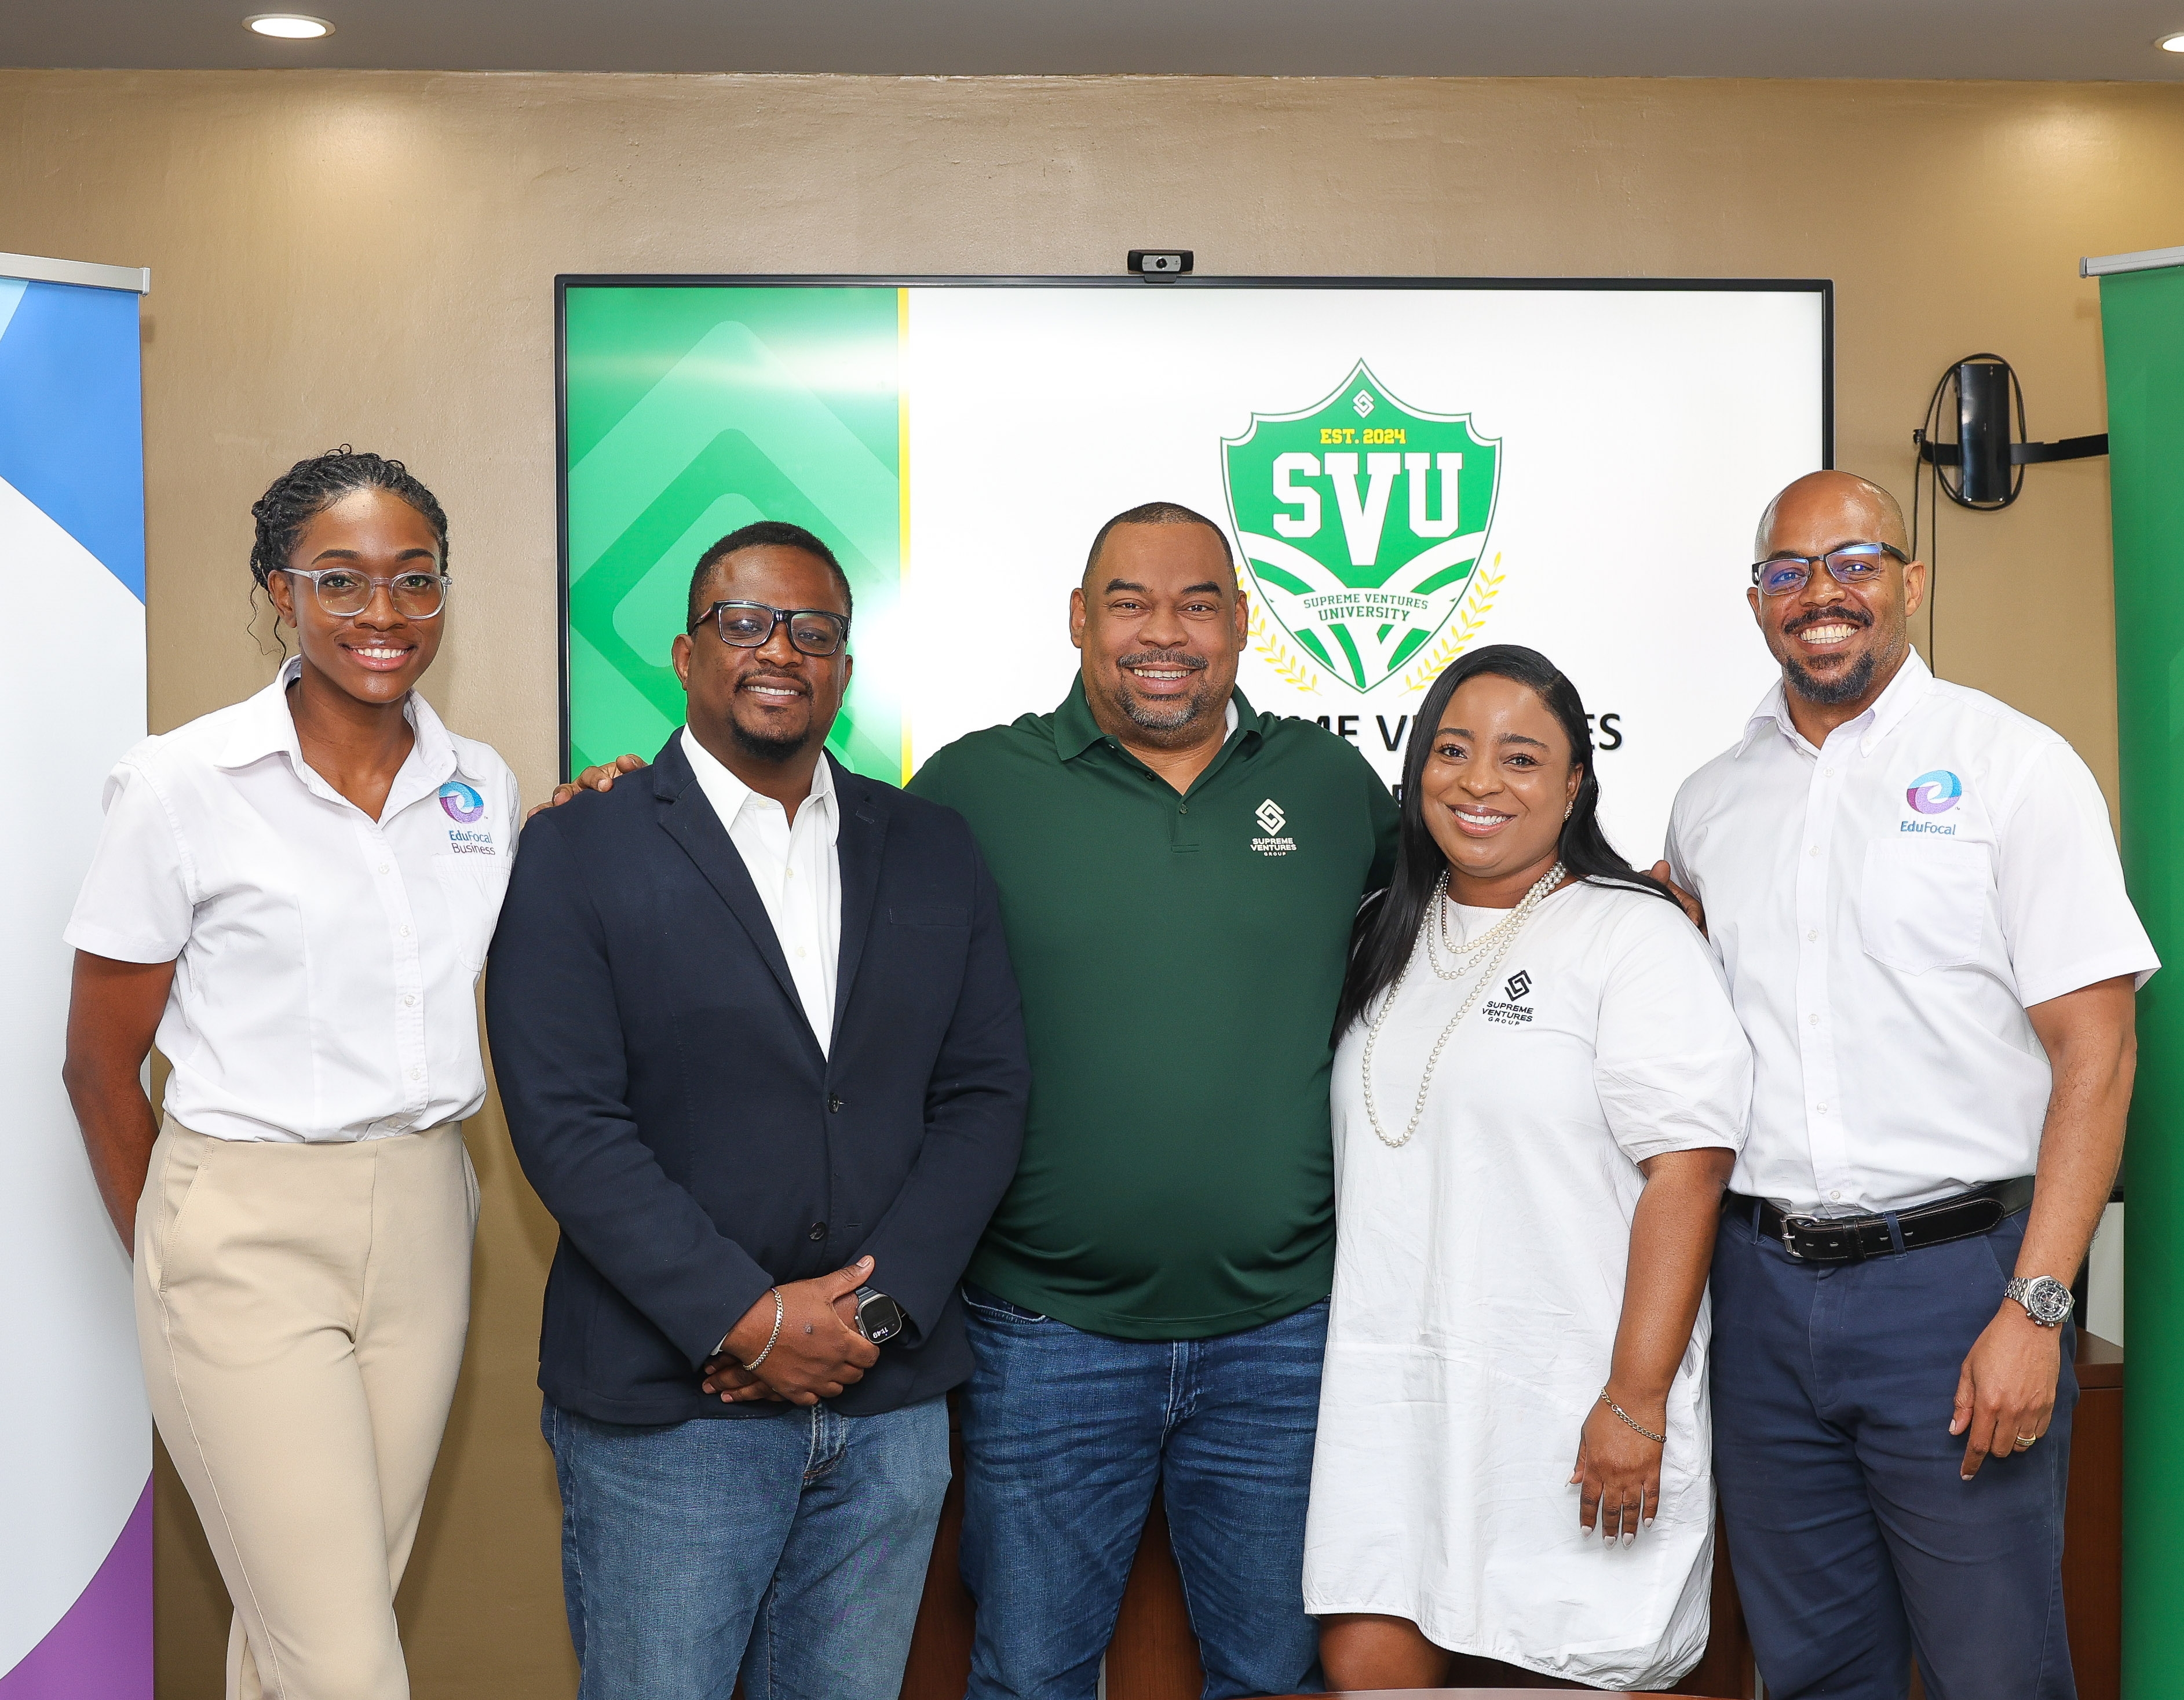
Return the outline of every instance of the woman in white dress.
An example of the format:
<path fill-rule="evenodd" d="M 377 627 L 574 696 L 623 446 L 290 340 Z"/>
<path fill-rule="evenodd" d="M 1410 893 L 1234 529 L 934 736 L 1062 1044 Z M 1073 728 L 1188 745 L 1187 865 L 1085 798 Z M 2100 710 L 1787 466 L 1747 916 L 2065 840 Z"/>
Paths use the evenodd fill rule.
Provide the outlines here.
<path fill-rule="evenodd" d="M 76 949 L 64 1077 L 106 1207 L 134 1255 L 136 1322 L 153 1416 L 192 1497 L 234 1604 L 226 1679 L 228 1700 L 405 1700 L 410 1692 L 393 1609 L 463 1357 L 478 1195 L 460 1128 L 486 1094 L 474 991 L 504 889 L 518 818 L 514 777 L 489 746 L 450 733 L 415 687 L 439 649 L 448 610 L 447 521 L 437 501 L 399 462 L 344 449 L 294 465 L 257 503 L 253 572 L 299 649 L 265 690 L 131 749 L 108 778 L 103 836 L 65 936 Z M 155 1038 L 173 1067 L 156 1114 L 139 1072 Z"/>
<path fill-rule="evenodd" d="M 1331 1688 L 1441 1686 L 1459 1653 L 1500 1660 L 1563 1683 L 1618 1689 L 1668 1686 L 1700 1657 L 1707 1640 L 1712 1526 L 1704 1291 L 1719 1206 L 1748 1112 L 1751 1057 L 1711 951 L 1666 889 L 1624 863 L 1601 833 L 1589 724 L 1574 688 L 1536 651 L 1502 644 L 1465 655 L 1441 675 L 1422 706 L 1407 760 L 1401 846 L 1391 888 L 1361 915 L 1338 1020 L 1334 1093 L 1338 1247 L 1303 1576 Z"/>

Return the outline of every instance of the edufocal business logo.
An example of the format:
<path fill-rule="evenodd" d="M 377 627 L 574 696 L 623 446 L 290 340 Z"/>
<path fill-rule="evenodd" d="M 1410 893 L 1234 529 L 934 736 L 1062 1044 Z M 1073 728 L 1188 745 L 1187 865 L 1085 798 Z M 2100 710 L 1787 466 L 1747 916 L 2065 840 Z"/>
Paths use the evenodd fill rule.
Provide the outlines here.
<path fill-rule="evenodd" d="M 1953 809 L 1961 799 L 1963 789 L 1959 778 L 1951 771 L 1936 770 L 1921 775 L 1912 782 L 1906 793 L 1907 802 L 1912 809 L 1923 815 L 1940 815 Z"/>
<path fill-rule="evenodd" d="M 456 822 L 466 825 L 478 822 L 485 812 L 482 794 L 462 782 L 450 782 L 439 789 L 438 800 L 445 813 Z"/>

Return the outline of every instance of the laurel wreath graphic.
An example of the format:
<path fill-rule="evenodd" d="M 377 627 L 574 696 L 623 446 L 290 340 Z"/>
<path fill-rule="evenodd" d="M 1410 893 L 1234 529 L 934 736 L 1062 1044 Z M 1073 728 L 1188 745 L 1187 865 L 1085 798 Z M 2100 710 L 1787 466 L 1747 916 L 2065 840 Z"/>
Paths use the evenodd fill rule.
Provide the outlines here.
<path fill-rule="evenodd" d="M 1469 590 L 1462 601 L 1457 625 L 1418 660 L 1404 675 L 1401 688 L 1407 693 L 1424 691 L 1438 674 L 1471 645 L 1482 629 L 1505 576 L 1500 570 L 1502 555 L 1496 553 L 1493 569 L 1476 569 Z"/>
<path fill-rule="evenodd" d="M 1302 694 L 1318 694 L 1318 677 L 1307 663 L 1288 648 L 1273 623 L 1266 616 L 1259 601 L 1254 599 L 1250 605 L 1249 630 L 1252 648 L 1276 672 L 1285 683 Z"/>

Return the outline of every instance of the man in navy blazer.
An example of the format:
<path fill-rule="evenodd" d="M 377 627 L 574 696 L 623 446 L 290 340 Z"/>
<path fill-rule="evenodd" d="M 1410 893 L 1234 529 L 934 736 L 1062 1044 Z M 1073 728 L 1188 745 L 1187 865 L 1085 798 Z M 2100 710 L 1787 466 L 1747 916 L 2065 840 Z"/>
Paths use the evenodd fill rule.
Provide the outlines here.
<path fill-rule="evenodd" d="M 899 1688 L 950 1467 L 944 1394 L 969 1374 L 959 1279 L 1017 1164 L 1028 1079 L 1022 1025 L 992 882 L 960 816 L 839 767 L 823 749 L 849 679 L 850 587 L 824 543 L 799 527 L 761 521 L 724 538 L 700 559 L 674 662 L 688 695 L 688 722 L 644 774 L 537 816 L 524 831 L 491 956 L 486 1000 L 495 1069 L 520 1162 L 562 1231 L 545 1295 L 539 1383 L 564 1504 L 565 1593 L 586 1700 L 696 1700 L 726 1694 L 739 1671 L 749 1700 L 892 1700 Z"/>

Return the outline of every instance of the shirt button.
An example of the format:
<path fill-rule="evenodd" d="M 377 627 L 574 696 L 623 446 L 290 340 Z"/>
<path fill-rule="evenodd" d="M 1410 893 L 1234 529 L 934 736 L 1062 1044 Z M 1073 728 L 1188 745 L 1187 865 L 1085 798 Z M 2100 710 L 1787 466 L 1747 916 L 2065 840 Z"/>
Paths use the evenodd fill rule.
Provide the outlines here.
<path fill-rule="evenodd" d="M 794 876 L 794 872 L 793 868 L 784 869 L 784 879 L 793 879 Z"/>
<path fill-rule="evenodd" d="M 1829 1196 L 1831 1201 L 1839 1201 L 1841 1197 L 1841 1190 L 1831 1190 Z"/>
<path fill-rule="evenodd" d="M 377 872 L 382 875 L 385 875 L 390 872 L 390 865 L 383 862 L 377 866 Z"/>
<path fill-rule="evenodd" d="M 402 1000 L 404 1007 L 414 1006 L 416 1000 L 415 995 L 404 995 Z"/>
<path fill-rule="evenodd" d="M 1816 1012 L 1809 1015 L 1808 1019 L 1809 1023 L 1817 1027 L 1820 1022 L 1820 1016 Z"/>
<path fill-rule="evenodd" d="M 1819 853 L 1819 848 L 1816 845 L 1808 848 L 1808 856 L 1816 857 Z"/>
<path fill-rule="evenodd" d="M 1808 930 L 1807 936 L 1808 941 L 1815 942 L 1819 939 L 1819 935 L 1817 930 Z"/>
<path fill-rule="evenodd" d="M 808 1231 L 808 1238 L 814 1241 L 822 1240 L 827 1235 L 827 1224 L 823 1222 L 819 1222 L 812 1224 Z"/>
<path fill-rule="evenodd" d="M 423 1067 L 414 1066 L 408 1070 L 408 1076 L 410 1080 L 415 1081 L 421 1080 L 424 1074 Z"/>
<path fill-rule="evenodd" d="M 1819 1102 L 1815 1106 L 1817 1112 L 1822 1115 L 1828 1113 L 1828 1107 L 1825 1102 Z"/>
<path fill-rule="evenodd" d="M 805 958 L 806 955 L 806 949 L 800 945 L 797 947 L 795 954 L 800 959 Z"/>
<path fill-rule="evenodd" d="M 844 1101 L 838 1095 L 829 1093 L 827 1102 L 829 1112 L 838 1112 L 844 1106 Z"/>
<path fill-rule="evenodd" d="M 1187 804 L 1179 805 L 1178 813 L 1184 815 L 1187 815 L 1188 811 L 1188 805 Z"/>
<path fill-rule="evenodd" d="M 398 928 L 399 936 L 408 939 L 411 934 L 411 929 L 409 924 L 404 923 Z"/>

